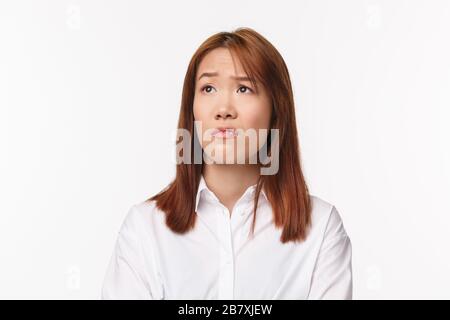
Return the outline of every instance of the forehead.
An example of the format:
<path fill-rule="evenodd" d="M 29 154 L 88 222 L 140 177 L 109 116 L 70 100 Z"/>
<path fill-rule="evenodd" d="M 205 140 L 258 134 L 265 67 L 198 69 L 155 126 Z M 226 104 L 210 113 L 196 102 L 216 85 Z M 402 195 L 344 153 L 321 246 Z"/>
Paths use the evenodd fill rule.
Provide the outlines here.
<path fill-rule="evenodd" d="M 239 75 L 244 74 L 242 66 L 239 60 L 236 56 L 233 57 L 229 49 L 225 48 L 217 48 L 208 53 L 207 53 L 200 63 L 198 69 L 198 74 L 204 71 L 215 72 L 219 72 L 220 76 L 220 71 L 225 72 L 231 74 Z"/>

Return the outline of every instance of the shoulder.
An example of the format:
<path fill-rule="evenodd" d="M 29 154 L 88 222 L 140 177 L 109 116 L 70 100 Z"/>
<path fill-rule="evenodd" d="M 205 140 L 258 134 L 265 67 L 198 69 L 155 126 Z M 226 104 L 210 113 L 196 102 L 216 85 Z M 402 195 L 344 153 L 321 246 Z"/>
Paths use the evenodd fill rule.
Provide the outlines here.
<path fill-rule="evenodd" d="M 135 232 L 144 231 L 158 223 L 157 219 L 162 219 L 163 213 L 156 206 L 155 201 L 146 200 L 141 202 L 135 203 L 130 206 L 121 225 L 120 232 L 126 232 L 131 231 Z"/>
<path fill-rule="evenodd" d="M 342 217 L 335 205 L 319 197 L 314 195 L 310 195 L 311 204 L 312 212 L 311 211 L 312 219 L 312 229 L 321 234 L 326 238 L 337 236 L 347 236 Z"/>

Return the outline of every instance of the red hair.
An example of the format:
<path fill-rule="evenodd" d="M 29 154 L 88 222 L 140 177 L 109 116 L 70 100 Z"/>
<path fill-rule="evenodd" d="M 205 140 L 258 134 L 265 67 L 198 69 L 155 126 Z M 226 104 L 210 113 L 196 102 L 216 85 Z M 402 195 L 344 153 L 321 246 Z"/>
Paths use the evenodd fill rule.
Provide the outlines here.
<path fill-rule="evenodd" d="M 259 195 L 263 187 L 273 212 L 273 220 L 276 227 L 283 228 L 280 240 L 282 243 L 305 240 L 311 223 L 311 206 L 309 194 L 301 166 L 292 87 L 287 67 L 282 57 L 275 47 L 266 39 L 251 28 L 239 28 L 232 32 L 220 32 L 211 36 L 202 43 L 191 59 L 184 80 L 181 105 L 178 124 L 178 129 L 187 129 L 191 135 L 191 153 L 193 153 L 196 136 L 194 126 L 193 104 L 198 66 L 206 54 L 215 48 L 228 48 L 230 52 L 238 57 L 245 71 L 257 88 L 256 80 L 261 83 L 267 91 L 272 102 L 272 115 L 270 129 L 278 129 L 279 135 L 279 165 L 278 172 L 273 175 L 260 175 L 257 184 L 254 201 L 252 233 L 254 231 Z M 177 163 L 175 179 L 163 190 L 146 201 L 156 201 L 156 207 L 166 214 L 166 225 L 175 233 L 184 234 L 193 228 L 196 222 L 195 200 L 202 172 L 203 163 L 197 164 Z M 270 150 L 270 134 L 267 139 L 268 150 Z"/>

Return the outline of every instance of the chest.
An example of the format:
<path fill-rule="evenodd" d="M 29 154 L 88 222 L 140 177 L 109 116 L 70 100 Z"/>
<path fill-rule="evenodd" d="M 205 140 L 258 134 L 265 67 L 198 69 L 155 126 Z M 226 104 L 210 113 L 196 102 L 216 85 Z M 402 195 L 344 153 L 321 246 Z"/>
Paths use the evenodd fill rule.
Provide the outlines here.
<path fill-rule="evenodd" d="M 244 224 L 241 228 L 229 229 L 223 228 L 214 224 L 204 224 L 194 231 L 181 237 L 171 235 L 159 243 L 158 247 L 160 266 L 165 294 L 165 299 L 303 299 L 307 297 L 314 264 L 311 253 L 306 246 L 283 244 L 279 241 L 281 231 L 275 228 L 270 221 L 261 221 L 257 224 L 253 238 L 247 234 L 251 229 Z"/>

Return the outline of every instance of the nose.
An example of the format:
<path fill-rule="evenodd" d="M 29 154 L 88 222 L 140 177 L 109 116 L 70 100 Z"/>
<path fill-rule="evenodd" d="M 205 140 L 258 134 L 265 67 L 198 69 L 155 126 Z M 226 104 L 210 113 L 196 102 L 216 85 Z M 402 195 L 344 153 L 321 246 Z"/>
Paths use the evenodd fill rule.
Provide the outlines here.
<path fill-rule="evenodd" d="M 234 107 L 232 107 L 229 101 L 226 102 L 221 104 L 221 105 L 216 112 L 215 116 L 215 120 L 224 120 L 229 118 L 230 119 L 234 119 L 237 117 L 237 113 Z"/>

